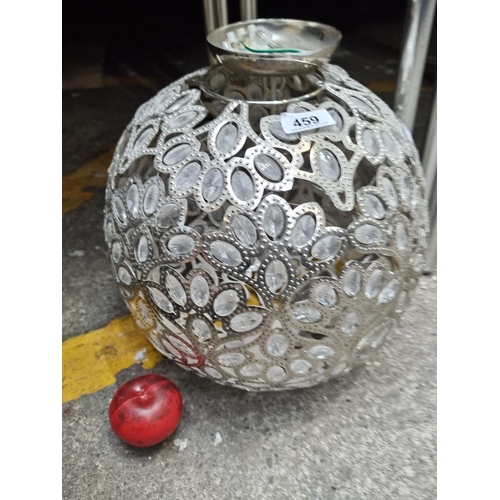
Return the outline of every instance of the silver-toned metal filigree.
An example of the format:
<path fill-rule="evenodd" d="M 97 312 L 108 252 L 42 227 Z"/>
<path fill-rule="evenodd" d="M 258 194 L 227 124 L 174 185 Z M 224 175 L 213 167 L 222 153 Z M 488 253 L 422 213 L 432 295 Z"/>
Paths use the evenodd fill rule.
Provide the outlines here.
<path fill-rule="evenodd" d="M 385 103 L 337 66 L 316 62 L 313 73 L 289 74 L 281 67 L 279 76 L 248 75 L 245 80 L 234 78 L 233 69 L 222 66 L 197 71 L 168 86 L 140 107 L 119 141 L 108 174 L 104 230 L 117 285 L 131 313 L 157 349 L 181 366 L 222 383 L 249 390 L 276 390 L 311 386 L 346 372 L 378 350 L 408 304 L 423 268 L 428 227 L 424 180 L 417 150 L 406 128 Z M 335 124 L 305 132 L 287 135 L 281 126 L 279 112 L 300 112 L 319 108 L 328 110 Z"/>

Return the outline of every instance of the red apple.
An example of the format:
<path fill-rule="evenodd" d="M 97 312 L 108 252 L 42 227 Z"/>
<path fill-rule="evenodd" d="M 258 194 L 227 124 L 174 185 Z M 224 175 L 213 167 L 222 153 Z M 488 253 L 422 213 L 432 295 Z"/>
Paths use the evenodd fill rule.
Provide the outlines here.
<path fill-rule="evenodd" d="M 138 447 L 147 447 L 155 445 L 163 441 L 171 435 L 179 424 L 183 410 L 183 404 L 182 397 L 176 385 L 165 377 L 155 374 L 149 374 L 132 379 L 120 386 L 113 396 L 109 408 L 109 420 L 112 428 L 116 435 L 129 444 Z"/>

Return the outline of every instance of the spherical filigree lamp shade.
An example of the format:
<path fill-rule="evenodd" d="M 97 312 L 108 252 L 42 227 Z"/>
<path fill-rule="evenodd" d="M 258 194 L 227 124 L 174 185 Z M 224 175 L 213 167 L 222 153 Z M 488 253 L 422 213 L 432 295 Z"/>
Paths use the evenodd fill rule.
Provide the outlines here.
<path fill-rule="evenodd" d="M 428 231 L 428 219 L 419 154 L 405 126 L 382 100 L 346 74 L 345 70 L 324 61 L 332 54 L 313 44 L 321 39 L 333 49 L 338 42 L 328 27 L 295 21 L 290 25 L 309 42 L 300 48 L 300 37 L 287 40 L 274 36 L 287 21 L 270 21 L 238 24 L 239 30 L 225 26 L 212 46 L 228 49 L 214 52 L 220 64 L 188 75 L 165 88 L 139 108 L 120 140 L 109 170 L 104 229 L 119 290 L 139 326 L 158 350 L 181 366 L 222 383 L 250 390 L 272 390 L 311 386 L 349 370 L 377 350 L 400 317 L 421 274 Z M 299 133 L 285 133 L 279 117 L 282 112 L 295 113 L 325 109 L 333 119 L 331 125 Z M 241 26 L 247 27 L 247 38 L 241 39 Z M 242 43 L 249 55 L 240 55 Z M 251 37 L 263 31 L 260 41 Z"/>

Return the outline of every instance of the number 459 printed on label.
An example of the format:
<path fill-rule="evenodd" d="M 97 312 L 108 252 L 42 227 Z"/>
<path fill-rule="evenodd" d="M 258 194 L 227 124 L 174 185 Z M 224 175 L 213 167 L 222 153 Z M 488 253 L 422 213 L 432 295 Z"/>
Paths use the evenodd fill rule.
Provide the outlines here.
<path fill-rule="evenodd" d="M 318 109 L 316 110 L 298 113 L 287 113 L 285 112 L 281 113 L 281 124 L 285 133 L 289 134 L 299 132 L 301 132 L 335 124 L 333 119 L 326 109 Z"/>

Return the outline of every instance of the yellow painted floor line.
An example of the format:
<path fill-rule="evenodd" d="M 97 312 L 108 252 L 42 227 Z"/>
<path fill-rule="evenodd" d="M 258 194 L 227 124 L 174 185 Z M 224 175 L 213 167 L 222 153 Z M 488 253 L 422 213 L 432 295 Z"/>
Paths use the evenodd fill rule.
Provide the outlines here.
<path fill-rule="evenodd" d="M 396 81 L 371 81 L 373 82 L 368 82 L 364 84 L 367 88 L 374 92 L 382 92 L 380 93 L 389 92 L 395 92 L 396 88 Z M 425 93 L 432 92 L 434 88 L 426 86 L 422 86 L 420 91 Z"/>
<path fill-rule="evenodd" d="M 76 208 L 93 196 L 92 192 L 85 189 L 92 187 L 105 187 L 107 179 L 107 170 L 111 162 L 114 151 L 114 147 L 108 151 L 87 162 L 73 172 L 64 177 L 62 183 L 62 212 L 63 216 L 69 211 Z"/>
<path fill-rule="evenodd" d="M 85 394 L 90 394 L 116 383 L 116 374 L 136 363 L 142 363 L 142 368 L 149 369 L 161 362 L 163 357 L 152 345 L 130 315 L 112 321 L 105 327 L 85 334 L 70 338 L 63 342 L 62 349 L 62 370 L 63 378 L 62 383 L 63 403 L 76 399 Z"/>

